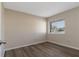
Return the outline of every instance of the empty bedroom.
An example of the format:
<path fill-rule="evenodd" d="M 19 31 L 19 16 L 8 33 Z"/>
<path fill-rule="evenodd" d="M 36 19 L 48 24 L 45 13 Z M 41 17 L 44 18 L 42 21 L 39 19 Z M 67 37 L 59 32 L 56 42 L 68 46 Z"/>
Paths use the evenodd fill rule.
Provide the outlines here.
<path fill-rule="evenodd" d="M 0 57 L 79 57 L 79 2 L 0 2 L 0 17 L 1 17 L 0 22 L 1 26 L 0 24 Z"/>

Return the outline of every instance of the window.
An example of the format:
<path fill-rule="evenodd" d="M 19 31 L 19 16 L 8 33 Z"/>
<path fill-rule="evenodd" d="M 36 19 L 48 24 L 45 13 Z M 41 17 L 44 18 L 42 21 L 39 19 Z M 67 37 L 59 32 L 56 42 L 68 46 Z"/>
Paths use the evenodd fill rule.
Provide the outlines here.
<path fill-rule="evenodd" d="M 50 22 L 50 33 L 64 33 L 65 25 L 65 24 L 64 20 L 56 20 L 58 21 L 54 21 Z"/>

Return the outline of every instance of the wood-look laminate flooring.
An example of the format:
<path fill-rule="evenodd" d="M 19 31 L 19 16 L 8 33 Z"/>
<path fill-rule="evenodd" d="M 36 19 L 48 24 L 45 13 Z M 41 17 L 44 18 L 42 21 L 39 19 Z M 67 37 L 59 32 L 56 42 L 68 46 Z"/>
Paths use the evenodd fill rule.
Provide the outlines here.
<path fill-rule="evenodd" d="M 39 44 L 38 44 L 25 47 L 15 49 L 11 50 L 5 52 L 5 57 L 78 57 L 79 55 L 79 51 L 74 49 L 69 48 L 58 45 L 47 42 Z"/>

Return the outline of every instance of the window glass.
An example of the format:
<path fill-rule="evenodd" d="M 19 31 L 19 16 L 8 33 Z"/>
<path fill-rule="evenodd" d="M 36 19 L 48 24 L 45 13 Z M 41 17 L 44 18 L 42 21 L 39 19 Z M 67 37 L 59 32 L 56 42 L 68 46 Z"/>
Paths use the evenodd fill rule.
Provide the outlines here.
<path fill-rule="evenodd" d="M 61 21 L 50 22 L 50 32 L 64 32 L 65 25 L 64 20 L 59 20 Z"/>

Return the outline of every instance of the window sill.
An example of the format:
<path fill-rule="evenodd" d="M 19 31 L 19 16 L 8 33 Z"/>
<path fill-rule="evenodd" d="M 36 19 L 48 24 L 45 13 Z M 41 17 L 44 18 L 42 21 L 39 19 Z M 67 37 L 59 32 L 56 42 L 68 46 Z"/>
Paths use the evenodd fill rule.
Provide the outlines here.
<path fill-rule="evenodd" d="M 47 34 L 65 34 L 65 32 L 50 32 Z"/>

